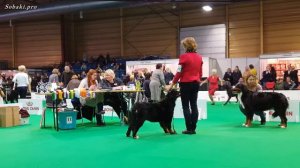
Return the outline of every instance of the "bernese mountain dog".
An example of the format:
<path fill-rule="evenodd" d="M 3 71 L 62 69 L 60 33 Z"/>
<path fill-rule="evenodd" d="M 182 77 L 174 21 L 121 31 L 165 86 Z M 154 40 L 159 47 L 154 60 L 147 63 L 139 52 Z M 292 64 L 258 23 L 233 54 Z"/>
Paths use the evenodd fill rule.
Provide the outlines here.
<path fill-rule="evenodd" d="M 176 134 L 175 130 L 171 128 L 171 124 L 174 113 L 175 104 L 176 100 L 180 95 L 180 92 L 174 89 L 172 89 L 166 96 L 164 99 L 159 102 L 139 102 L 135 104 L 134 105 L 131 112 L 129 114 L 129 122 L 128 129 L 126 135 L 128 137 L 130 137 L 131 132 L 134 139 L 138 139 L 139 138 L 137 134 L 137 133 L 140 128 L 144 123 L 147 120 L 151 122 L 159 122 L 161 126 L 166 134 Z"/>
<path fill-rule="evenodd" d="M 281 121 L 280 125 L 278 125 L 282 128 L 286 128 L 287 124 L 286 111 L 289 105 L 286 96 L 280 93 L 272 92 L 253 92 L 249 90 L 248 90 L 246 86 L 242 84 L 238 84 L 233 90 L 233 92 L 238 93 L 238 97 L 240 104 L 242 110 L 243 110 L 246 117 L 246 122 L 243 126 L 247 127 L 251 126 L 251 124 L 254 114 L 262 113 L 267 110 L 273 109 L 275 111 L 272 115 L 274 118 L 278 116 L 280 117 Z"/>

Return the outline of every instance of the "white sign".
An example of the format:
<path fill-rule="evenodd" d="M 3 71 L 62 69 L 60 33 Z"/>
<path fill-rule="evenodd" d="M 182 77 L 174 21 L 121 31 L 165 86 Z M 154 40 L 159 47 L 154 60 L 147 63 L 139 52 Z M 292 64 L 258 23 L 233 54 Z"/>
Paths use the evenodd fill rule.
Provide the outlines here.
<path fill-rule="evenodd" d="M 39 99 L 18 99 L 18 103 L 20 103 L 24 109 L 28 111 L 30 113 L 28 114 L 40 115 L 42 114 L 43 108 L 42 103 L 43 105 L 43 100 Z"/>
<path fill-rule="evenodd" d="M 205 119 L 207 119 L 207 101 L 204 99 L 199 99 L 199 97 L 197 103 L 199 115 L 198 118 L 198 120 Z M 182 105 L 181 98 L 179 97 L 176 101 L 176 105 L 174 111 L 174 118 L 184 118 L 183 110 Z"/>
<path fill-rule="evenodd" d="M 225 91 L 216 91 L 213 97 L 214 101 L 219 102 L 226 102 L 228 98 L 227 92 Z M 199 91 L 198 94 L 198 98 L 208 100 L 206 101 L 210 101 L 209 94 L 208 96 L 208 91 Z M 236 102 L 237 101 L 235 97 L 232 97 L 230 100 L 230 102 L 234 102 L 232 101 Z"/>
<path fill-rule="evenodd" d="M 300 101 L 294 100 L 290 100 L 289 103 L 289 107 L 286 112 L 286 115 L 288 122 L 300 122 L 299 119 L 299 109 Z M 274 112 L 274 110 L 267 110 L 269 111 L 264 111 L 266 115 L 266 121 L 274 121 L 279 122 L 281 121 L 279 116 L 275 118 L 272 117 L 272 115 Z M 260 117 L 255 115 L 253 120 L 260 121 Z"/>

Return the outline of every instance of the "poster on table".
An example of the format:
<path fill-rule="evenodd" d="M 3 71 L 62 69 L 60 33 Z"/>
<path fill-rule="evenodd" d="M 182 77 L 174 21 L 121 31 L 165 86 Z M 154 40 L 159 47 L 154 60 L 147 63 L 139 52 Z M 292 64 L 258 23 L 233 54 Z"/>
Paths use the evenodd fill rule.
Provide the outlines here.
<path fill-rule="evenodd" d="M 179 59 L 163 59 L 159 60 L 150 60 L 132 61 L 127 61 L 126 64 L 126 72 L 127 74 L 131 74 L 133 72 L 140 71 L 144 71 L 147 69 L 148 72 L 151 72 L 155 70 L 156 68 L 156 64 L 161 63 L 166 68 L 164 69 L 169 68 L 174 75 L 176 74 L 177 69 L 179 61 Z M 203 72 L 202 76 L 204 77 L 208 77 L 210 68 L 209 65 L 209 60 L 211 60 L 207 57 L 203 57 Z"/>
<path fill-rule="evenodd" d="M 28 111 L 30 115 L 31 114 L 36 115 L 41 115 L 43 111 L 43 100 L 41 99 L 18 99 L 18 103 L 22 105 L 22 108 Z"/>

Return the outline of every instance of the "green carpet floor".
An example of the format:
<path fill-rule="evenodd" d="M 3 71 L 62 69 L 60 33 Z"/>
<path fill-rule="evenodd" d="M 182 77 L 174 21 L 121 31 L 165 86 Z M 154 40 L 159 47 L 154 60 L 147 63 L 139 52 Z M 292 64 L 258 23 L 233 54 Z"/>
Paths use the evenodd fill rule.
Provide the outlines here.
<path fill-rule="evenodd" d="M 40 116 L 31 116 L 29 125 L 10 128 L 0 128 L 0 168 L 18 168 L 22 167 L 35 168 L 60 168 L 81 167 L 79 168 L 102 167 L 107 168 L 114 167 L 132 167 L 149 168 L 157 167 L 161 168 L 188 167 L 200 167 L 209 168 L 214 167 L 227 168 L 286 168 L 284 167 L 293 168 L 300 167 L 300 123 L 290 123 L 287 129 L 278 128 L 276 122 L 269 122 L 264 126 L 260 126 L 258 122 L 254 122 L 254 125 L 250 128 L 245 128 L 240 125 L 244 122 L 244 116 L 239 112 L 237 104 L 232 103 L 226 106 L 219 104 L 212 106 L 208 103 L 208 120 L 204 120 L 198 121 L 197 135 L 184 135 L 180 133 L 185 127 L 183 119 L 175 119 L 175 127 L 178 133 L 177 135 L 165 135 L 157 123 L 146 122 L 139 132 L 140 139 L 136 140 L 125 137 L 127 126 L 121 126 L 116 118 L 112 119 L 110 117 L 106 118 L 107 127 L 96 127 L 92 124 L 86 121 L 84 125 L 79 124 L 75 130 L 68 130 L 56 132 L 53 128 L 40 129 L 39 124 Z M 50 127 L 53 121 L 49 111 L 47 123 Z"/>

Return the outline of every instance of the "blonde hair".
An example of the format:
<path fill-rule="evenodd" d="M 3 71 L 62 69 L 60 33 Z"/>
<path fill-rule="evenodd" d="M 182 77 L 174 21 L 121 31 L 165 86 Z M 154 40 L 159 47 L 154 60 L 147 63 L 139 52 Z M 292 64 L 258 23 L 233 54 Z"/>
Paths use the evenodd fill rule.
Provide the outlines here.
<path fill-rule="evenodd" d="M 54 74 L 58 74 L 59 72 L 59 70 L 55 68 L 52 70 L 53 75 Z"/>
<path fill-rule="evenodd" d="M 135 77 L 133 76 L 135 75 L 130 75 L 130 80 L 133 81 Z"/>
<path fill-rule="evenodd" d="M 192 37 L 188 37 L 184 38 L 181 42 L 181 43 L 185 49 L 187 53 L 188 52 L 196 52 L 197 46 L 196 40 Z"/>
<path fill-rule="evenodd" d="M 114 78 L 115 78 L 115 74 L 113 70 L 109 69 L 108 68 L 105 72 L 105 75 L 112 76 Z"/>
<path fill-rule="evenodd" d="M 215 74 L 217 73 L 217 69 L 212 69 L 212 73 Z"/>
<path fill-rule="evenodd" d="M 26 67 L 24 65 L 20 65 L 19 67 L 18 65 L 18 71 L 23 72 L 27 71 L 26 70 Z"/>

